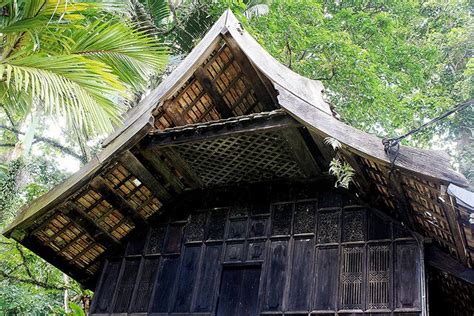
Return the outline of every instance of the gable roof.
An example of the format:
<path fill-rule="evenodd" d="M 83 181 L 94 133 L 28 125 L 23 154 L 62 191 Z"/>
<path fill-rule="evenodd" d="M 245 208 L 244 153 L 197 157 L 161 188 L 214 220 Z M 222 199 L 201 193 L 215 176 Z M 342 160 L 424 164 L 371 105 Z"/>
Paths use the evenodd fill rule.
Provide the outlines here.
<path fill-rule="evenodd" d="M 400 146 L 394 171 L 391 166 L 392 154 L 385 152 L 381 139 L 347 125 L 335 118 L 322 96 L 322 83 L 298 75 L 275 60 L 248 34 L 230 11 L 226 11 L 196 47 L 168 77 L 130 112 L 123 125 L 105 141 L 103 150 L 78 172 L 64 182 L 23 209 L 5 232 L 84 283 L 93 278 L 98 269 L 98 261 L 103 254 L 121 245 L 131 231 L 147 223 L 148 218 L 176 200 L 186 190 L 225 184 L 226 178 L 241 182 L 281 178 L 311 178 L 324 171 L 335 153 L 322 142 L 325 137 L 336 138 L 341 144 L 338 157 L 351 165 L 358 175 L 354 179 L 357 190 L 370 202 L 377 202 L 414 229 L 430 238 L 465 265 L 472 265 L 474 258 L 474 240 L 468 214 L 461 214 L 446 193 L 447 185 L 467 186 L 466 178 L 451 169 L 448 157 L 440 152 Z M 241 170 L 252 166 L 256 178 L 235 170 L 236 161 L 241 163 Z M 268 164 L 258 166 L 251 158 L 263 152 L 270 153 L 262 159 Z M 222 159 L 233 159 L 226 164 L 211 159 L 216 152 L 222 153 Z M 137 201 L 138 192 L 145 199 Z M 270 167 L 280 164 L 286 168 Z"/>

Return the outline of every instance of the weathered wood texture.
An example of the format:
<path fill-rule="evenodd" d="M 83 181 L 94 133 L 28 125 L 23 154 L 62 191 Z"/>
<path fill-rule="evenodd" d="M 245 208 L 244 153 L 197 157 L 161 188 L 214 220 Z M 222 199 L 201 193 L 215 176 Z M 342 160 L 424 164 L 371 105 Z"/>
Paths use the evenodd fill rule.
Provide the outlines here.
<path fill-rule="evenodd" d="M 422 286 L 424 269 L 421 263 L 421 248 L 405 229 L 381 213 L 359 206 L 354 198 L 335 190 L 324 191 L 324 183 L 300 185 L 297 191 L 291 185 L 258 194 L 237 193 L 230 189 L 228 193 L 214 194 L 211 205 L 206 196 L 202 196 L 185 208 L 163 213 L 147 234 L 136 234 L 129 242 L 125 255 L 108 258 L 95 294 L 92 314 L 115 313 L 146 313 L 192 315 L 243 315 L 248 316 L 264 314 L 279 315 L 308 315 L 312 312 L 322 312 L 342 315 L 347 313 L 362 314 L 366 312 L 411 315 L 421 315 L 423 290 Z M 242 203 L 244 195 L 249 199 Z"/>

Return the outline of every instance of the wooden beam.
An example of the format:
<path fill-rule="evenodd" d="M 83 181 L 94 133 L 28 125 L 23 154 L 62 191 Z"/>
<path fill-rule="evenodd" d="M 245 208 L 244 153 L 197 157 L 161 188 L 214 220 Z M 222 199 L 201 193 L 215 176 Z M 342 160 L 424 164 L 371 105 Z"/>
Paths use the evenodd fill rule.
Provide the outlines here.
<path fill-rule="evenodd" d="M 228 118 L 234 116 L 231 110 L 215 86 L 212 80 L 208 74 L 206 70 L 201 67 L 195 70 L 195 76 L 197 80 L 198 80 L 202 87 L 211 98 L 217 110 L 220 114 L 222 118 Z"/>
<path fill-rule="evenodd" d="M 130 218 L 137 227 L 135 228 L 146 227 L 146 222 L 130 204 L 130 203 L 108 186 L 106 184 L 105 180 L 100 176 L 96 176 L 90 183 L 91 187 L 97 192 L 109 203 L 116 209 L 120 211 L 124 216 L 130 217 Z"/>
<path fill-rule="evenodd" d="M 437 269 L 450 274 L 474 286 L 474 269 L 471 269 L 464 266 L 455 259 L 438 248 L 435 245 L 425 246 L 425 262 L 429 265 Z"/>
<path fill-rule="evenodd" d="M 153 148 L 149 148 L 145 146 L 139 146 L 138 149 L 141 155 L 160 175 L 173 189 L 177 193 L 181 193 L 184 189 L 184 185 L 180 182 L 178 178 L 166 164 L 160 158 L 160 152 Z"/>
<path fill-rule="evenodd" d="M 270 87 L 264 84 L 264 82 L 260 75 L 243 52 L 240 47 L 229 33 L 225 33 L 224 36 L 224 40 L 231 50 L 242 71 L 246 78 L 250 83 L 257 97 L 266 110 L 276 109 L 278 102 L 276 98 L 276 92 L 273 87 Z"/>
<path fill-rule="evenodd" d="M 189 184 L 193 188 L 201 188 L 205 186 L 201 179 L 192 169 L 187 162 L 183 160 L 179 154 L 175 152 L 172 148 L 162 148 L 161 151 L 167 158 L 168 160 L 173 162 L 173 165 L 176 169 L 183 177 Z"/>
<path fill-rule="evenodd" d="M 211 139 L 237 135 L 245 133 L 263 132 L 302 126 L 298 122 L 284 112 L 277 112 L 273 114 L 253 116 L 251 115 L 244 118 L 234 119 L 208 124 L 210 123 L 197 124 L 191 128 L 176 129 L 165 132 L 160 132 L 154 133 L 147 138 L 147 146 L 156 147 L 174 146 L 185 143 L 207 140 Z"/>
<path fill-rule="evenodd" d="M 393 169 L 390 176 L 390 172 L 386 167 L 382 170 L 384 170 L 388 176 L 388 190 L 392 193 L 395 198 L 397 202 L 397 207 L 399 211 L 402 218 L 411 230 L 416 231 L 415 227 L 416 227 L 415 223 L 411 214 L 411 207 L 403 189 L 400 175 L 400 171 L 397 169 Z"/>
<path fill-rule="evenodd" d="M 459 224 L 458 219 L 456 208 L 451 196 L 450 197 L 445 191 L 442 198 L 448 200 L 444 203 L 439 203 L 443 210 L 449 226 L 458 255 L 463 264 L 467 266 L 469 256 L 466 250 L 465 241 Z"/>
<path fill-rule="evenodd" d="M 108 232 L 103 228 L 95 221 L 90 218 L 87 214 L 72 203 L 66 203 L 66 207 L 68 210 L 68 216 L 78 225 L 82 228 L 86 230 L 97 242 L 103 245 L 108 248 L 113 248 L 118 247 L 122 244 L 117 240 Z"/>
<path fill-rule="evenodd" d="M 306 176 L 313 177 L 317 176 L 321 174 L 321 170 L 317 163 L 309 151 L 307 146 L 300 133 L 297 129 L 292 128 L 288 128 L 281 132 L 288 144 L 290 153 L 296 161 L 301 169 L 305 174 Z"/>
<path fill-rule="evenodd" d="M 143 164 L 129 151 L 125 151 L 119 158 L 119 161 L 137 178 L 162 202 L 170 201 L 172 197 L 165 187 L 161 184 Z"/>
<path fill-rule="evenodd" d="M 181 126 L 186 125 L 186 122 L 184 118 L 181 113 L 177 110 L 177 106 L 170 100 L 165 100 L 162 105 L 162 107 L 164 111 L 170 119 L 171 119 L 175 126 Z"/>

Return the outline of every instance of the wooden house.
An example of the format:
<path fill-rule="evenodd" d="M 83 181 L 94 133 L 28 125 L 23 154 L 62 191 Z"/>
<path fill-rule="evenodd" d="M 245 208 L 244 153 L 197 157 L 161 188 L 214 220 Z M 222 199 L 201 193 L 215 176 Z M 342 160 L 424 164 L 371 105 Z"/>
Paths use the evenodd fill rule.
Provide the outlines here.
<path fill-rule="evenodd" d="M 95 292 L 90 312 L 94 315 L 119 314 L 188 315 L 371 315 L 375 316 L 454 315 L 474 315 L 474 203 L 465 178 L 451 169 L 447 156 L 438 152 L 401 146 L 398 153 L 385 151 L 381 139 L 353 128 L 338 120 L 322 97 L 322 83 L 299 76 L 272 58 L 242 27 L 231 12 L 227 10 L 175 71 L 130 113 L 123 126 L 105 141 L 103 150 L 76 174 L 22 210 L 4 234 L 16 240 Z M 350 165 L 355 172 L 348 190 L 335 187 L 335 178 L 328 173 L 330 162 L 335 158 Z M 339 147 L 334 149 L 324 141 L 329 137 L 338 141 Z"/>

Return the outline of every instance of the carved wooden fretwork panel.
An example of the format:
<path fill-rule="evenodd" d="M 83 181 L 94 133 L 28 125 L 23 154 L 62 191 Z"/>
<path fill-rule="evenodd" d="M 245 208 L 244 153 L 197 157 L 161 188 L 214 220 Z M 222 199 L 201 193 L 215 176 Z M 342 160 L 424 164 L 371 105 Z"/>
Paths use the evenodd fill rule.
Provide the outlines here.
<path fill-rule="evenodd" d="M 111 258 L 105 268 L 92 307 L 92 314 L 115 313 L 147 313 L 193 315 L 215 315 L 218 309 L 223 270 L 230 271 L 228 277 L 246 276 L 235 271 L 250 267 L 258 270 L 259 280 L 251 284 L 259 287 L 250 291 L 235 289 L 236 295 L 258 292 L 258 315 L 363 315 L 419 316 L 422 310 L 422 268 L 420 264 L 420 247 L 403 227 L 377 211 L 349 204 L 341 195 L 321 194 L 316 197 L 299 200 L 279 200 L 265 205 L 261 203 L 253 205 L 248 200 L 239 205 L 179 212 L 164 216 L 164 220 L 149 229 L 148 233 L 129 240 L 126 250 L 119 257 Z M 248 283 L 244 280 L 235 280 L 235 286 Z"/>
<path fill-rule="evenodd" d="M 368 275 L 368 298 L 367 305 L 368 309 L 390 309 L 390 267 L 391 263 L 390 252 L 390 244 L 368 245 L 368 269 L 367 267 Z"/>
<path fill-rule="evenodd" d="M 342 248 L 342 261 L 341 284 L 341 289 L 342 293 L 341 298 L 341 307 L 344 309 L 363 309 L 363 279 L 364 257 L 364 247 L 360 246 L 348 246 Z"/>
<path fill-rule="evenodd" d="M 322 244 L 329 243 L 335 243 L 339 242 L 340 226 L 340 211 L 326 211 L 319 213 L 318 238 L 318 243 Z"/>

